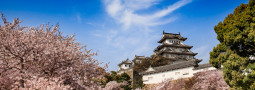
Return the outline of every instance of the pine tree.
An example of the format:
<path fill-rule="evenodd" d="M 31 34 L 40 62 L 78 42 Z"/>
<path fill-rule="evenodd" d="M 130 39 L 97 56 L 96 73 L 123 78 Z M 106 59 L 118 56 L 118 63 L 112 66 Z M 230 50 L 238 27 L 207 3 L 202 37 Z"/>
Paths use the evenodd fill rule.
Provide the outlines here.
<path fill-rule="evenodd" d="M 250 0 L 248 4 L 242 4 L 235 9 L 233 13 L 228 15 L 224 20 L 223 22 L 219 22 L 214 28 L 214 29 L 217 34 L 217 38 L 220 42 L 210 53 L 210 63 L 217 68 L 220 68 L 222 64 L 223 66 L 223 73 L 224 79 L 229 86 L 236 89 L 245 89 L 243 90 L 251 89 L 255 89 L 255 65 L 254 61 L 248 59 L 251 55 L 255 55 L 255 0 Z"/>

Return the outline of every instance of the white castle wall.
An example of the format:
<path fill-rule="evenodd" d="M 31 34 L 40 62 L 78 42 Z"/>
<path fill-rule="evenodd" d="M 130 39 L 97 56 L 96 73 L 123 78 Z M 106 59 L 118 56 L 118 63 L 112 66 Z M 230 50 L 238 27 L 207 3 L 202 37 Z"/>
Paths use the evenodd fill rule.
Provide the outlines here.
<path fill-rule="evenodd" d="M 123 69 L 128 69 L 129 68 L 131 64 L 122 64 L 121 67 Z"/>
<path fill-rule="evenodd" d="M 192 77 L 195 73 L 208 70 L 214 70 L 217 68 L 211 67 L 205 68 L 197 70 L 192 70 L 194 69 L 193 65 L 192 67 L 189 67 L 175 70 L 163 72 L 155 73 L 153 74 L 143 75 L 143 83 L 146 84 L 154 84 L 163 82 L 165 80 L 170 79 L 174 80 L 182 78 L 185 78 Z"/>
<path fill-rule="evenodd" d="M 174 39 L 167 39 L 162 43 L 171 44 L 175 43 L 179 43 L 183 45 L 184 45 L 184 42 L 182 40 Z"/>
<path fill-rule="evenodd" d="M 122 69 L 129 69 L 130 68 L 132 64 L 124 64 L 120 65 L 120 67 L 118 69 L 118 71 Z"/>

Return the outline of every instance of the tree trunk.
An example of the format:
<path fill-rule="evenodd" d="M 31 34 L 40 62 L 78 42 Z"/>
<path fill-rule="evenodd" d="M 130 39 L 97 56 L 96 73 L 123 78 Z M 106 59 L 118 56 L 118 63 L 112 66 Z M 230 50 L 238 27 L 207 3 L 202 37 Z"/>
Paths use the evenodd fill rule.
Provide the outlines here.
<path fill-rule="evenodd" d="M 25 87 L 24 84 L 25 83 L 24 78 L 24 71 L 23 73 L 24 67 L 24 62 L 23 64 L 24 61 L 22 57 L 20 61 L 21 61 L 21 68 L 20 72 L 21 76 L 20 83 L 20 85 L 23 89 Z"/>

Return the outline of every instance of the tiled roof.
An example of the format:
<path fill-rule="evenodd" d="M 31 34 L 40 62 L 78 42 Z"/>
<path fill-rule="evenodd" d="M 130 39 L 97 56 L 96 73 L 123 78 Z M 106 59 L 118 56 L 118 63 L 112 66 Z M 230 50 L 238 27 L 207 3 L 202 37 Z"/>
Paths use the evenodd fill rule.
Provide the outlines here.
<path fill-rule="evenodd" d="M 208 63 L 204 64 L 199 64 L 198 67 L 195 67 L 194 70 L 206 68 L 210 67 L 214 67 L 210 64 Z"/>
<path fill-rule="evenodd" d="M 136 54 L 134 59 L 143 59 L 147 57 L 143 56 L 138 56 Z"/>
<path fill-rule="evenodd" d="M 183 68 L 194 66 L 196 65 L 196 61 L 192 60 L 193 61 L 186 61 L 174 64 L 171 64 L 157 67 L 153 67 L 154 71 L 146 71 L 148 72 L 145 71 L 140 73 L 140 75 L 152 74 L 155 73 L 169 71 L 178 69 Z"/>
<path fill-rule="evenodd" d="M 194 59 L 196 58 L 192 59 L 188 58 L 190 59 L 184 58 L 180 58 L 176 57 L 178 58 L 174 57 L 171 57 L 167 58 L 168 60 L 175 61 L 196 61 L 194 62 L 199 63 L 203 60 L 201 59 Z"/>
<path fill-rule="evenodd" d="M 119 66 L 123 64 L 132 64 L 132 63 L 129 59 L 125 59 L 127 60 L 123 61 L 119 64 L 117 65 Z"/>
<path fill-rule="evenodd" d="M 187 52 L 178 52 L 164 51 L 159 51 L 158 54 L 167 53 L 172 54 L 185 55 L 193 55 L 194 56 L 198 54 L 199 53 Z"/>
<path fill-rule="evenodd" d="M 194 46 L 183 45 L 179 44 L 161 44 L 163 45 L 159 45 L 154 51 L 157 51 L 164 47 L 175 47 L 186 48 L 190 49 Z"/>
<path fill-rule="evenodd" d="M 180 34 L 179 32 L 179 34 L 167 33 L 166 34 L 163 30 L 163 36 L 161 40 L 159 41 L 158 42 L 158 43 L 162 43 L 165 39 L 179 39 L 185 41 L 187 38 L 182 37 Z"/>

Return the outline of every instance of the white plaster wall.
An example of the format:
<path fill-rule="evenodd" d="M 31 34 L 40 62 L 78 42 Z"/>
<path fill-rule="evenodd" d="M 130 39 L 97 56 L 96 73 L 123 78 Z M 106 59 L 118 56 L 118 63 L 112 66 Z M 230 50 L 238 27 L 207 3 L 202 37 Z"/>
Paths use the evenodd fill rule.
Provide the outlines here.
<path fill-rule="evenodd" d="M 176 70 L 163 72 L 151 74 L 145 75 L 143 75 L 143 83 L 146 84 L 153 84 L 163 82 L 163 81 L 171 78 L 171 79 L 175 80 L 181 78 L 185 78 L 194 76 L 193 75 L 193 67 L 186 67 L 188 68 L 178 69 Z M 189 73 L 187 75 L 183 75 L 184 73 L 188 73 L 187 72 Z M 179 71 L 179 75 L 175 75 L 178 73 Z"/>
<path fill-rule="evenodd" d="M 124 73 L 124 71 L 118 71 L 118 74 L 120 74 Z"/>
<path fill-rule="evenodd" d="M 125 65 L 129 65 L 129 64 L 122 64 L 120 68 L 122 68 L 122 69 L 127 69 L 130 68 L 128 66 L 127 67 Z M 131 65 L 131 64 L 130 65 Z"/>
<path fill-rule="evenodd" d="M 184 45 L 184 41 L 180 41 L 180 44 Z"/>
<path fill-rule="evenodd" d="M 185 78 L 192 77 L 195 73 L 203 71 L 211 70 L 215 70 L 217 68 L 211 67 L 205 68 L 197 70 L 192 70 L 194 69 L 193 65 L 192 67 L 190 67 L 179 69 L 176 70 L 163 72 L 151 74 L 145 75 L 143 75 L 143 83 L 146 84 L 154 84 L 163 82 L 165 80 L 170 79 L 177 80 L 175 79 Z M 178 73 L 179 71 L 179 75 Z"/>
<path fill-rule="evenodd" d="M 169 44 L 173 44 L 174 43 L 170 41 L 179 41 L 181 43 L 179 44 L 184 44 L 184 42 L 180 40 L 176 39 L 166 39 L 163 43 Z"/>
<path fill-rule="evenodd" d="M 162 43 L 171 44 L 173 43 L 169 42 L 169 39 L 167 39 Z"/>

